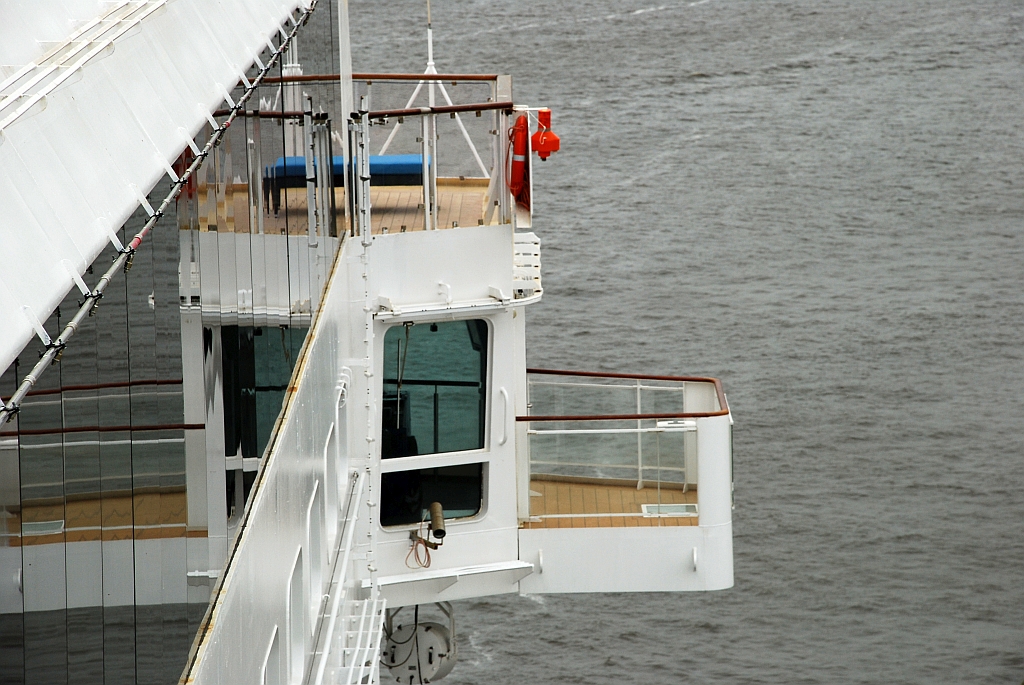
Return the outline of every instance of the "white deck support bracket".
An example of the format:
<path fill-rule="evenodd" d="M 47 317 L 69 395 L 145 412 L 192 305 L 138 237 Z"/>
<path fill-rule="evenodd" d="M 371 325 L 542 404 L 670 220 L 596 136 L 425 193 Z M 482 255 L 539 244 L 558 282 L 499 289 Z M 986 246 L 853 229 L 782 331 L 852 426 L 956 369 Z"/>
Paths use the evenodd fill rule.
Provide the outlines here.
<path fill-rule="evenodd" d="M 22 305 L 21 309 L 30 324 L 42 343 L 48 347 L 51 345 L 51 339 L 39 319 L 29 305 Z"/>
<path fill-rule="evenodd" d="M 212 569 L 205 571 L 188 571 L 186 575 L 187 577 L 187 584 L 190 586 L 212 586 L 216 582 L 222 572 L 217 569 Z"/>
<path fill-rule="evenodd" d="M 387 599 L 388 606 L 395 607 L 437 602 L 484 595 L 504 591 L 509 592 L 514 590 L 514 585 L 535 571 L 535 564 L 516 560 L 448 569 L 432 570 L 381 577 L 377 580 L 381 595 Z M 369 592 L 371 585 L 369 579 L 362 581 L 363 594 Z"/>
<path fill-rule="evenodd" d="M 61 262 L 66 271 L 67 271 L 78 288 L 83 295 L 88 295 L 90 291 L 79 273 L 78 273 L 70 259 L 63 259 Z"/>
<path fill-rule="evenodd" d="M 501 304 L 506 305 L 510 304 L 512 300 L 511 296 L 505 294 L 500 289 L 493 286 L 489 286 L 488 293 L 492 298 L 500 302 Z"/>

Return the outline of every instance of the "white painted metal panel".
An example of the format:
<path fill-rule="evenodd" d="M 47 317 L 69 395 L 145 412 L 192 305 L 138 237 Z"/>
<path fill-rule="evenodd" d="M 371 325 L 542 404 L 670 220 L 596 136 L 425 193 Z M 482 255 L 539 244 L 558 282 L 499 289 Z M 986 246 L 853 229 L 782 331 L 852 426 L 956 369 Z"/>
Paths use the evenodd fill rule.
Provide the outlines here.
<path fill-rule="evenodd" d="M 32 319 L 45 320 L 72 286 L 74 276 L 82 275 L 110 239 L 110 233 L 124 223 L 215 109 L 299 3 L 294 0 L 152 0 L 132 3 L 6 3 L 3 38 L 0 42 L 0 64 L 11 65 L 0 70 L 0 204 L 5 209 L 0 234 L 0 370 L 5 370 L 33 335 Z M 71 56 L 63 63 L 50 62 L 63 49 Z M 97 22 L 96 17 L 116 15 L 126 19 Z M 89 47 L 76 53 L 76 39 Z"/>
<path fill-rule="evenodd" d="M 378 578 L 381 594 L 391 607 L 424 604 L 515 592 L 518 588 L 517 582 L 534 571 L 534 564 L 515 560 L 508 562 L 503 562 L 437 570 L 424 570 Z M 363 582 L 364 591 L 369 591 L 370 584 L 368 580 Z"/>
<path fill-rule="evenodd" d="M 79 0 L 73 3 L 62 0 L 34 0 L 30 3 L 32 11 L 11 11 L 15 2 L 4 2 L 4 40 L 0 42 L 0 76 L 7 77 L 19 66 L 39 59 L 54 43 L 66 39 L 70 32 L 101 13 L 109 3 L 102 0 Z"/>
<path fill-rule="evenodd" d="M 511 299 L 513 271 L 513 234 L 511 225 L 496 225 L 374 236 L 373 247 L 370 253 L 372 264 L 370 289 L 403 312 L 410 312 L 419 309 L 442 309 L 456 304 L 467 305 L 497 301 L 492 296 L 492 288 Z"/>
<path fill-rule="evenodd" d="M 346 381 L 348 396 L 363 397 L 366 391 L 365 376 L 342 367 L 338 352 L 338 322 L 327 317 L 320 318 L 289 383 L 296 388 L 263 464 L 230 565 L 223 578 L 218 603 L 214 605 L 210 632 L 201 644 L 190 673 L 195 683 L 260 683 L 261 660 L 253 658 L 252 645 L 268 645 L 276 632 L 283 641 L 282 652 L 289 659 L 289 583 L 293 565 L 300 553 L 304 561 L 301 600 L 310 619 L 309 605 L 317 605 L 331 582 L 327 566 L 318 583 L 310 572 L 310 555 L 319 547 L 324 561 L 329 557 L 322 543 L 314 544 L 309 535 L 328 530 L 325 519 L 310 525 L 308 515 L 338 518 L 343 515 L 337 499 L 325 500 L 326 507 L 309 506 L 311 494 L 324 488 L 328 477 L 324 453 L 333 432 L 339 382 Z M 346 485 L 351 483 L 353 443 L 363 442 L 358 456 L 365 456 L 366 443 L 361 434 L 349 441 L 349 449 L 333 452 L 334 467 Z M 308 663 L 312 641 L 309 623 L 302 621 L 308 637 L 298 651 Z M 352 425 L 366 425 L 361 403 L 353 401 Z M 329 290 L 327 298 L 338 297 Z"/>
<path fill-rule="evenodd" d="M 697 591 L 725 589 L 733 586 L 731 524 L 714 528 L 682 527 L 523 529 L 519 534 L 521 559 L 535 564 L 535 572 L 519 582 L 522 593 Z M 694 565 L 694 549 L 697 561 Z"/>
<path fill-rule="evenodd" d="M 731 448 L 731 424 L 729 415 L 696 419 L 698 466 L 697 485 L 699 526 L 525 529 L 519 531 L 520 559 L 535 564 L 536 572 L 520 582 L 521 591 L 528 593 L 664 591 L 703 591 L 729 588 L 733 586 Z"/>

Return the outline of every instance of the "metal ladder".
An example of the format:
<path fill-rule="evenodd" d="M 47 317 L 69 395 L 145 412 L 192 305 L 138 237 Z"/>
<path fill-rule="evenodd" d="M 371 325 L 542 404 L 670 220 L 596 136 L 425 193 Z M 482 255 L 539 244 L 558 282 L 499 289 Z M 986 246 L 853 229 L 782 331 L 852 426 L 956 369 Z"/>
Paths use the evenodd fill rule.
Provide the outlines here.
<path fill-rule="evenodd" d="M 327 668 L 325 682 L 340 685 L 375 684 L 379 682 L 380 645 L 382 637 L 385 605 L 385 600 L 379 596 L 375 599 L 345 601 L 342 629 L 335 638 Z"/>

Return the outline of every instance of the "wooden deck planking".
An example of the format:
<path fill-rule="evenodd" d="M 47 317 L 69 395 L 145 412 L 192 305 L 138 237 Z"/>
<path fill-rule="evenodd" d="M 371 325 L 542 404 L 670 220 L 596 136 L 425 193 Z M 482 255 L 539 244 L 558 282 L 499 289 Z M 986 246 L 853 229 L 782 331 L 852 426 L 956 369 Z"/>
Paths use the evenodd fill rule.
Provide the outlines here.
<path fill-rule="evenodd" d="M 559 483 L 555 485 L 557 507 L 554 512 L 561 514 L 572 514 L 569 489 L 567 485 Z M 557 527 L 568 528 L 572 528 L 571 519 L 555 519 L 558 523 Z"/>
<path fill-rule="evenodd" d="M 92 497 L 68 499 L 60 504 L 41 504 L 26 501 L 19 512 L 13 512 L 7 524 L 7 529 L 14 534 L 7 538 L 7 544 L 13 546 L 55 543 L 187 537 L 206 537 L 206 530 L 187 530 L 187 499 L 184 491 L 158 493 L 137 493 L 133 495 L 117 493 L 103 494 Z M 22 519 L 27 522 L 64 521 L 64 533 L 20 536 Z"/>
<path fill-rule="evenodd" d="M 389 233 L 401 232 L 403 224 L 407 231 L 424 230 L 422 186 L 371 186 L 371 229 L 374 234 L 382 233 L 385 226 Z M 438 228 L 465 227 L 479 225 L 484 217 L 488 186 L 479 179 L 438 179 Z M 205 203 L 200 209 L 200 231 L 213 229 L 223 232 L 251 233 L 256 231 L 250 224 L 248 191 L 246 184 L 231 184 L 219 201 L 215 214 L 204 213 Z M 298 235 L 307 233 L 306 188 L 286 188 L 281 190 L 281 209 L 276 216 L 270 207 L 265 208 L 264 233 Z M 335 220 L 340 233 L 347 225 L 345 192 L 343 188 L 335 188 Z M 200 197 L 207 198 L 207 186 L 200 187 Z"/>
<path fill-rule="evenodd" d="M 659 491 L 657 487 L 648 486 L 638 491 L 634 485 L 610 484 L 587 482 L 532 480 L 529 488 L 540 496 L 531 496 L 530 508 L 533 519 L 522 524 L 524 528 L 638 527 L 661 526 L 695 526 L 699 522 L 696 516 L 685 517 L 681 516 L 663 517 L 643 516 L 642 504 L 656 504 L 697 503 L 697 494 L 695 490 L 684 491 L 676 487 L 664 487 Z M 571 517 L 541 518 L 550 515 L 571 515 Z M 630 516 L 610 516 L 606 514 L 630 514 Z"/>

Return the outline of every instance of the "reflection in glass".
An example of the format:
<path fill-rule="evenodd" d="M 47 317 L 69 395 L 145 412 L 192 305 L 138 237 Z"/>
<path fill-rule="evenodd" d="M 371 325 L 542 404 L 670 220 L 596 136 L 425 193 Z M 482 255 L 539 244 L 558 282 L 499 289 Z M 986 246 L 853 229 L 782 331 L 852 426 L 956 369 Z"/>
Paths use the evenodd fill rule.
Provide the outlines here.
<path fill-rule="evenodd" d="M 381 493 L 381 524 L 385 526 L 412 524 L 427 520 L 429 505 L 433 502 L 441 502 L 446 519 L 471 517 L 479 513 L 482 501 L 483 464 L 473 464 L 396 472 L 382 474 Z"/>
<path fill-rule="evenodd" d="M 382 432 L 381 453 L 382 459 L 477 449 L 484 447 L 488 328 L 485 320 L 466 320 L 414 325 L 406 324 L 389 328 L 384 339 L 384 389 L 382 405 Z"/>

